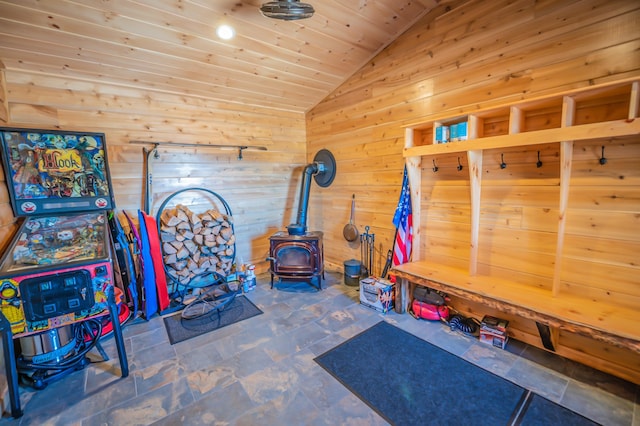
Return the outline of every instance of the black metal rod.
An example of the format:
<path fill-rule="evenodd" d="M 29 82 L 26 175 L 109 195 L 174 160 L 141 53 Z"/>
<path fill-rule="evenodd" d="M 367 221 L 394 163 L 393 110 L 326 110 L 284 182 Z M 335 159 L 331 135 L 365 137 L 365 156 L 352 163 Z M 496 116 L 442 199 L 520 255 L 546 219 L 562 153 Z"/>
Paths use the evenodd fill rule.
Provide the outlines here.
<path fill-rule="evenodd" d="M 316 163 L 312 163 L 305 166 L 303 173 L 303 180 L 300 191 L 299 203 L 296 223 L 289 226 L 288 229 L 290 234 L 295 235 L 302 235 L 306 233 L 307 225 L 307 216 L 311 182 L 311 177 L 318 172 L 318 166 Z"/>
<path fill-rule="evenodd" d="M 113 287 L 108 292 L 108 306 L 113 329 L 113 334 L 118 354 L 121 370 L 121 377 L 126 378 L 129 374 L 128 361 L 125 348 L 119 316 L 119 310 L 115 301 L 115 297 Z"/>

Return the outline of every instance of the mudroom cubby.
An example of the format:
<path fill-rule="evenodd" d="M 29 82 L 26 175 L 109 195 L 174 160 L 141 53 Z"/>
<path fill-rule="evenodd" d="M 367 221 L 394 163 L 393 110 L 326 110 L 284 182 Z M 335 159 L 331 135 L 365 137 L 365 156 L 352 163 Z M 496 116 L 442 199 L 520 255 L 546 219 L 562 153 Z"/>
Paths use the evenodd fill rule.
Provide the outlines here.
<path fill-rule="evenodd" d="M 638 383 L 640 379 L 640 331 L 636 328 L 640 301 L 640 267 L 636 258 L 640 250 L 640 205 L 637 194 L 640 189 L 640 156 L 639 81 L 629 80 L 578 89 L 566 90 L 533 99 L 485 106 L 474 105 L 454 112 L 438 114 L 406 127 L 404 155 L 411 186 L 414 223 L 414 248 L 412 262 L 394 268 L 402 284 L 398 288 L 399 311 L 405 311 L 414 285 L 425 285 L 449 293 L 457 310 L 480 319 L 485 314 L 502 314 L 510 320 L 512 337 Z M 435 137 L 437 127 L 466 121 L 469 139 L 440 143 Z M 593 340 L 605 343 L 604 350 L 590 348 Z"/>

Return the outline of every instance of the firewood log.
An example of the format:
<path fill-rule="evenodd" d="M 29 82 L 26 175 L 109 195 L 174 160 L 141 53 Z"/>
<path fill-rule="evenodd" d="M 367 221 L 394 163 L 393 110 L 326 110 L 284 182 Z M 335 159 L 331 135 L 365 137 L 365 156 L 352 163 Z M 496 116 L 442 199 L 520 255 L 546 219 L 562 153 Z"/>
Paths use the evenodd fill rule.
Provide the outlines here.
<path fill-rule="evenodd" d="M 189 219 L 187 215 L 183 210 L 179 209 L 178 210 L 176 216 L 180 221 L 181 222 L 188 222 Z"/>
<path fill-rule="evenodd" d="M 189 256 L 189 252 L 184 246 L 183 248 L 179 250 L 176 254 L 176 255 L 179 260 L 183 260 L 187 258 Z"/>
<path fill-rule="evenodd" d="M 161 225 L 161 232 L 172 234 L 175 234 L 176 230 L 176 226 L 173 226 Z"/>
<path fill-rule="evenodd" d="M 170 233 L 162 232 L 160 237 L 162 242 L 168 242 L 175 241 L 176 239 L 176 234 L 174 233 Z"/>
<path fill-rule="evenodd" d="M 184 247 L 188 250 L 191 255 L 192 255 L 197 252 L 198 252 L 198 245 L 194 242 L 191 240 L 186 240 L 184 243 Z"/>
<path fill-rule="evenodd" d="M 233 231 L 230 227 L 226 227 L 221 229 L 220 234 L 224 239 L 225 241 L 229 241 L 230 237 L 233 235 Z"/>
<path fill-rule="evenodd" d="M 178 231 L 183 230 L 191 230 L 191 225 L 187 222 L 182 222 L 175 226 Z"/>
<path fill-rule="evenodd" d="M 168 254 L 175 254 L 177 251 L 177 249 L 171 244 L 167 242 L 165 242 L 162 247 L 163 251 L 163 253 Z M 167 263 L 173 263 L 171 262 L 164 262 Z"/>

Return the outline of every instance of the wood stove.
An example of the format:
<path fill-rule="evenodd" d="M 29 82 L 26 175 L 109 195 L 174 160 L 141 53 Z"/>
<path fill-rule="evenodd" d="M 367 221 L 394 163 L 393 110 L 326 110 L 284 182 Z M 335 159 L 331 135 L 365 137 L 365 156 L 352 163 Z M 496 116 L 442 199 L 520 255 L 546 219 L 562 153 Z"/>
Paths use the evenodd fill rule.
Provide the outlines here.
<path fill-rule="evenodd" d="M 274 277 L 293 280 L 308 280 L 311 284 L 315 279 L 318 289 L 322 289 L 322 280 L 324 276 L 323 253 L 323 233 L 318 231 L 314 232 L 308 232 L 303 235 L 291 235 L 286 232 L 279 232 L 270 237 L 271 284 L 271 288 L 273 288 Z"/>
<path fill-rule="evenodd" d="M 270 256 L 266 259 L 270 261 L 271 287 L 272 289 L 275 277 L 286 280 L 307 281 L 314 286 L 314 279 L 318 290 L 322 290 L 322 281 L 324 274 L 323 233 L 318 231 L 312 231 L 308 232 L 306 223 L 311 177 L 313 176 L 319 186 L 326 187 L 330 185 L 335 177 L 336 166 L 334 156 L 328 150 L 321 150 L 316 155 L 313 163 L 306 166 L 303 172 L 303 181 L 301 187 L 297 223 L 288 225 L 287 232 L 280 231 L 270 237 Z"/>

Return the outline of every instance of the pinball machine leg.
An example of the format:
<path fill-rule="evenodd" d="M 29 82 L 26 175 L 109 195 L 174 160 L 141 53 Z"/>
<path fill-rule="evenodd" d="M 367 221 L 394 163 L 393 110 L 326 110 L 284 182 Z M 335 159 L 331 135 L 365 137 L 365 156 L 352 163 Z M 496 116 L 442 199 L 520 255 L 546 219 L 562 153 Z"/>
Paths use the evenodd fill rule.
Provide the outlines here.
<path fill-rule="evenodd" d="M 118 354 L 121 370 L 121 377 L 126 378 L 129 374 L 129 368 L 128 363 L 121 326 L 118 313 L 118 308 L 115 299 L 114 292 L 110 290 L 108 298 L 108 304 L 111 320 L 113 327 L 113 332 Z"/>
<path fill-rule="evenodd" d="M 18 375 L 16 363 L 14 347 L 11 329 L 11 325 L 2 312 L 0 312 L 0 332 L 2 336 L 3 353 L 9 392 L 11 413 L 12 417 L 17 418 L 21 417 L 23 413 L 21 409 L 18 382 Z"/>

